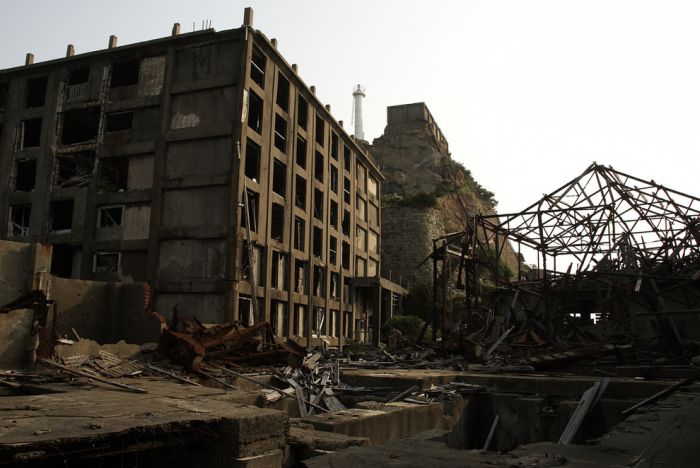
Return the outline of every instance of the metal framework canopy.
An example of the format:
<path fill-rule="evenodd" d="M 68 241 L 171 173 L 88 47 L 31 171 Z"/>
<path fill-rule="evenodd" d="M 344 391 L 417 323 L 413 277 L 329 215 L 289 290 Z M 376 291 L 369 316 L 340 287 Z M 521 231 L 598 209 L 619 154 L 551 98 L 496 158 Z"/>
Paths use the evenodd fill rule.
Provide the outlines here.
<path fill-rule="evenodd" d="M 549 270 L 556 270 L 556 260 L 570 272 L 615 270 L 626 272 L 649 271 L 663 264 L 674 265 L 676 270 L 682 269 L 686 260 L 696 259 L 700 245 L 700 199 L 665 187 L 655 182 L 637 178 L 608 167 L 593 163 L 582 174 L 518 213 L 480 216 L 475 227 L 490 243 L 496 238 L 496 248 L 501 251 L 500 243 L 510 240 L 536 250 L 542 258 L 543 270 L 547 271 L 547 257 L 554 258 Z"/>

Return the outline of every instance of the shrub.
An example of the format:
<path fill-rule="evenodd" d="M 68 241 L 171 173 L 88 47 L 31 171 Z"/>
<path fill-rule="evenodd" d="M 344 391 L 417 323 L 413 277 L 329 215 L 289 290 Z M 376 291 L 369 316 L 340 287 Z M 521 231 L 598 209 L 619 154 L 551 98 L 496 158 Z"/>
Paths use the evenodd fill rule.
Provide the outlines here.
<path fill-rule="evenodd" d="M 403 336 L 414 342 L 418 340 L 421 331 L 425 323 L 421 318 L 414 315 L 399 315 L 393 317 L 383 325 L 381 332 L 385 342 L 388 337 L 392 328 L 400 331 Z M 424 336 L 430 337 L 431 330 L 429 328 Z"/>

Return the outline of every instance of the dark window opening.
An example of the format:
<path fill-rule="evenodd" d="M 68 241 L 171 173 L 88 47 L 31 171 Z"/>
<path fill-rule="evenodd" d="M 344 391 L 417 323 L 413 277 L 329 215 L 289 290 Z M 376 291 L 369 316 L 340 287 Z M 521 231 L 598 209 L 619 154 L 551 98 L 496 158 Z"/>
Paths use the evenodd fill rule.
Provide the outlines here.
<path fill-rule="evenodd" d="M 324 169 L 325 163 L 323 155 L 316 150 L 315 155 L 314 176 L 317 181 L 323 182 L 324 176 Z"/>
<path fill-rule="evenodd" d="M 117 252 L 97 252 L 94 257 L 94 273 L 118 273 L 119 269 L 120 258 L 120 254 Z"/>
<path fill-rule="evenodd" d="M 300 96 L 298 100 L 297 117 L 297 124 L 300 128 L 306 129 L 308 124 L 308 105 L 307 101 Z"/>
<path fill-rule="evenodd" d="M 325 143 L 325 123 L 321 116 L 320 118 L 317 114 L 315 122 L 315 139 L 317 143 L 323 147 Z"/>
<path fill-rule="evenodd" d="M 98 219 L 100 229 L 101 228 L 122 226 L 124 207 L 122 206 L 112 206 L 106 207 L 99 208 L 99 214 Z"/>
<path fill-rule="evenodd" d="M 265 85 L 265 74 L 267 57 L 256 47 L 253 47 L 251 61 L 250 77 L 257 85 L 264 89 Z"/>
<path fill-rule="evenodd" d="M 336 237 L 332 236 L 330 236 L 329 245 L 329 263 L 333 265 L 337 264 L 337 255 L 338 241 Z"/>
<path fill-rule="evenodd" d="M 339 288 L 340 277 L 337 272 L 330 272 L 330 283 L 329 287 L 330 291 L 329 290 L 330 297 L 335 298 L 339 298 L 340 286 Z M 337 317 L 334 317 L 336 324 L 337 326 Z M 337 311 L 333 311 L 333 314 L 337 314 Z"/>
<path fill-rule="evenodd" d="M 348 210 L 344 210 L 343 218 L 342 223 L 342 233 L 347 236 L 350 236 L 350 213 Z"/>
<path fill-rule="evenodd" d="M 259 179 L 259 175 L 261 154 L 261 147 L 250 139 L 248 139 L 246 143 L 245 176 L 256 181 L 260 180 Z"/>
<path fill-rule="evenodd" d="M 250 230 L 253 232 L 257 232 L 258 223 L 259 203 L 259 194 L 249 189 L 246 189 L 248 210 L 249 215 L 251 223 L 250 224 Z M 241 216 L 241 227 L 246 228 L 247 226 L 246 220 L 245 203 L 245 196 L 243 201 L 244 205 Z"/>
<path fill-rule="evenodd" d="M 330 189 L 335 193 L 339 192 L 338 191 L 338 170 L 335 166 L 331 165 L 330 168 Z"/>
<path fill-rule="evenodd" d="M 338 228 L 338 220 L 339 216 L 338 209 L 338 203 L 332 200 L 330 202 L 329 221 L 330 225 L 336 229 Z"/>
<path fill-rule="evenodd" d="M 88 184 L 92 176 L 95 162 L 95 154 L 93 150 L 89 152 L 84 152 L 67 155 L 57 155 L 56 160 L 56 166 L 54 170 L 53 185 L 66 187 L 75 185 L 84 186 Z"/>
<path fill-rule="evenodd" d="M 73 247 L 67 244 L 57 244 L 53 246 L 52 252 L 51 267 L 50 273 L 55 276 L 66 278 L 71 278 L 73 271 L 73 259 L 74 251 Z"/>
<path fill-rule="evenodd" d="M 48 77 L 42 77 L 29 80 L 27 82 L 26 107 L 29 108 L 41 107 L 45 104 L 46 90 L 47 92 Z"/>
<path fill-rule="evenodd" d="M 55 201 L 51 203 L 50 212 L 50 226 L 52 231 L 64 231 L 72 229 L 73 211 L 74 201 L 72 200 L 67 200 Z"/>
<path fill-rule="evenodd" d="M 287 197 L 286 196 L 286 189 L 287 169 L 287 165 L 275 158 L 274 157 L 273 172 L 272 191 L 276 194 L 283 198 Z"/>
<path fill-rule="evenodd" d="M 271 238 L 280 242 L 283 242 L 284 229 L 285 221 L 285 211 L 284 206 L 276 203 L 272 203 L 271 214 L 271 230 L 270 234 Z"/>
<path fill-rule="evenodd" d="M 16 167 L 15 190 L 27 192 L 32 191 L 35 187 L 36 172 L 37 164 L 37 160 L 22 160 L 16 162 Z"/>
<path fill-rule="evenodd" d="M 323 231 L 321 228 L 314 226 L 313 229 L 313 237 L 312 241 L 313 243 L 313 247 L 312 252 L 314 256 L 319 258 L 323 258 L 323 238 L 324 236 Z"/>
<path fill-rule="evenodd" d="M 344 169 L 348 171 L 349 172 L 351 172 L 351 152 L 349 147 L 345 145 L 344 150 Z"/>
<path fill-rule="evenodd" d="M 253 310 L 252 306 L 252 302 L 250 297 L 240 295 L 238 302 L 238 320 L 243 326 L 248 327 L 254 324 Z"/>
<path fill-rule="evenodd" d="M 262 285 L 263 273 L 263 265 L 262 250 L 259 246 L 255 245 L 252 247 L 253 263 L 253 271 L 255 275 L 256 283 L 258 286 Z M 242 252 L 241 269 L 242 279 L 246 280 L 250 280 L 251 269 L 251 265 L 248 248 L 244 248 Z"/>
<path fill-rule="evenodd" d="M 287 304 L 281 301 L 271 300 L 271 326 L 274 336 L 281 337 L 286 336 L 289 325 L 289 316 L 287 308 Z"/>
<path fill-rule="evenodd" d="M 288 257 L 285 253 L 277 251 L 273 251 L 272 254 L 271 277 L 271 287 L 277 289 L 286 289 L 287 285 L 287 261 Z"/>
<path fill-rule="evenodd" d="M 339 152 L 339 141 L 338 136 L 335 132 L 331 132 L 331 146 L 330 150 L 331 152 L 331 156 L 336 160 L 338 160 Z"/>
<path fill-rule="evenodd" d="M 318 189 L 314 189 L 314 217 L 320 220 L 323 220 L 324 204 L 324 192 Z"/>
<path fill-rule="evenodd" d="M 306 208 L 306 191 L 307 185 L 305 179 L 298 175 L 296 176 L 295 193 L 295 206 L 305 210 Z"/>
<path fill-rule="evenodd" d="M 313 281 L 314 285 L 313 290 L 313 295 L 319 297 L 325 296 L 325 270 L 322 266 L 314 265 L 314 273 Z M 322 324 L 315 321 L 316 324 L 322 326 Z M 317 329 L 319 327 L 314 327 Z"/>
<path fill-rule="evenodd" d="M 342 263 L 342 267 L 347 270 L 350 268 L 350 244 L 344 241 L 342 242 L 341 259 Z"/>
<path fill-rule="evenodd" d="M 288 112 L 289 104 L 290 88 L 290 84 L 288 80 L 280 73 L 278 73 L 278 85 L 277 89 L 276 102 L 278 106 L 286 112 Z"/>
<path fill-rule="evenodd" d="M 86 66 L 80 68 L 74 69 L 69 72 L 68 84 L 72 86 L 74 85 L 86 83 L 89 81 L 90 67 Z"/>
<path fill-rule="evenodd" d="M 128 60 L 130 61 L 119 62 L 112 65 L 112 74 L 110 84 L 110 88 L 116 88 L 126 86 L 130 86 L 138 84 L 139 78 L 140 64 L 140 60 Z"/>
<path fill-rule="evenodd" d="M 122 112 L 116 113 L 107 114 L 106 118 L 106 122 L 105 131 L 109 133 L 110 132 L 116 132 L 129 130 L 133 128 L 134 112 Z"/>
<path fill-rule="evenodd" d="M 344 200 L 346 204 L 350 204 L 351 202 L 351 182 L 349 178 L 345 177 L 344 178 Z"/>
<path fill-rule="evenodd" d="M 7 105 L 8 93 L 8 83 L 0 83 L 0 113 L 5 111 Z"/>
<path fill-rule="evenodd" d="M 77 109 L 63 113 L 63 125 L 61 137 L 61 145 L 67 145 L 89 142 L 96 140 L 98 132 L 100 116 L 100 107 L 93 107 Z"/>
<path fill-rule="evenodd" d="M 281 151 L 282 153 L 286 153 L 287 126 L 287 122 L 283 117 L 278 114 L 275 114 L 275 126 L 274 143 L 275 147 Z"/>
<path fill-rule="evenodd" d="M 263 109 L 263 100 L 258 95 L 251 91 L 249 94 L 248 119 L 248 127 L 260 134 L 262 133 Z"/>
<path fill-rule="evenodd" d="M 295 217 L 294 226 L 294 248 L 304 253 L 305 249 L 305 222 L 301 218 Z"/>
<path fill-rule="evenodd" d="M 307 290 L 306 287 L 308 275 L 308 263 L 300 260 L 295 260 L 294 283 L 294 292 L 302 294 L 306 294 Z"/>
<path fill-rule="evenodd" d="M 10 220 L 8 228 L 8 236 L 29 236 L 31 209 L 30 203 L 25 205 L 14 205 L 10 206 Z"/>
<path fill-rule="evenodd" d="M 99 188 L 103 191 L 114 192 L 122 192 L 127 190 L 128 172 L 128 158 L 124 157 L 117 158 L 109 158 L 101 159 L 100 164 Z"/>
<path fill-rule="evenodd" d="M 325 313 L 325 309 L 321 307 L 314 307 L 312 317 L 312 329 L 314 333 L 318 336 L 325 335 L 325 328 L 326 324 Z M 319 290 L 323 290 L 320 284 L 319 286 Z M 316 287 L 314 290 L 316 291 Z"/>
<path fill-rule="evenodd" d="M 307 153 L 307 145 L 306 140 L 299 136 L 297 138 L 296 159 L 296 163 L 302 168 L 306 169 Z"/>
<path fill-rule="evenodd" d="M 22 122 L 22 148 L 39 147 L 40 145 L 42 122 L 41 118 L 32 119 L 26 120 Z"/>

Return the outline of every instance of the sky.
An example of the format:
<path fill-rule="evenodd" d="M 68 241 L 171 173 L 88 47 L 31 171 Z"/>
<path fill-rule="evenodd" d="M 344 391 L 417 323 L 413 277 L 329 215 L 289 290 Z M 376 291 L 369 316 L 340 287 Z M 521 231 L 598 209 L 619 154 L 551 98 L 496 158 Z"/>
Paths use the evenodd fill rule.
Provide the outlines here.
<path fill-rule="evenodd" d="M 216 0 L 100 1 L 0 0 L 7 3 L 0 18 L 0 69 L 23 65 L 26 52 L 34 52 L 36 62 L 62 57 L 68 43 L 74 44 L 78 53 L 106 48 L 109 34 L 116 34 L 121 45 L 169 35 L 173 22 L 180 22 L 183 32 L 201 28 L 202 20 L 210 20 L 217 31 L 241 26 L 244 6 L 254 7 L 254 26 L 278 42 L 278 48 L 289 63 L 298 63 L 301 79 L 317 88 L 317 95 L 350 130 L 353 86 L 360 83 L 366 88 L 364 129 L 368 141 L 380 136 L 386 123 L 386 106 L 425 101 L 449 142 L 452 157 L 465 165 L 482 185 L 495 193 L 501 213 L 517 212 L 581 173 L 593 161 L 697 196 L 700 162 L 700 1 L 578 1 L 356 0 L 352 2 L 331 0 L 259 1 Z"/>

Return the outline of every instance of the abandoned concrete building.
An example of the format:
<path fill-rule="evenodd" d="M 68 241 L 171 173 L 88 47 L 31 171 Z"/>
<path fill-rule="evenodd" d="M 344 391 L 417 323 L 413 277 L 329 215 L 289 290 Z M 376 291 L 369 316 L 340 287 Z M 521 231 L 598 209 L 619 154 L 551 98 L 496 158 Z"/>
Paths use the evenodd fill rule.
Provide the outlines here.
<path fill-rule="evenodd" d="M 378 330 L 380 314 L 391 316 L 403 289 L 380 277 L 381 209 L 379 199 L 382 177 L 373 159 L 316 98 L 314 86 L 308 87 L 276 49 L 276 42 L 253 30 L 248 16 L 243 28 L 219 32 L 205 30 L 181 35 L 176 25 L 171 37 L 120 47 L 111 36 L 108 49 L 74 56 L 70 46 L 66 58 L 21 67 L 0 71 L 0 219 L 5 220 L 4 239 L 53 244 L 52 274 L 67 277 L 113 281 L 150 282 L 155 296 L 154 307 L 170 318 L 173 310 L 214 324 L 235 318 L 245 323 L 269 320 L 278 336 L 311 337 L 312 333 L 327 337 L 334 345 L 345 340 L 364 340 Z"/>

